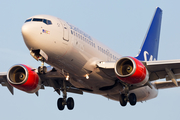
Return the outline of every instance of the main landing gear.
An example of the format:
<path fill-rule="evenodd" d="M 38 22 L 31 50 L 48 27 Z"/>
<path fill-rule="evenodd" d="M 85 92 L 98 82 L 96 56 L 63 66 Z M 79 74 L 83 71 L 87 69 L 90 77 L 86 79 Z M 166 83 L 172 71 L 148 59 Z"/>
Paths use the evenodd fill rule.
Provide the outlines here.
<path fill-rule="evenodd" d="M 59 98 L 57 102 L 58 109 L 60 110 L 64 110 L 65 105 L 67 105 L 67 107 L 70 111 L 71 110 L 74 108 L 74 102 L 73 98 L 69 97 L 67 100 L 63 98 Z"/>
<path fill-rule="evenodd" d="M 119 103 L 120 101 L 121 106 L 126 106 L 128 101 L 129 101 L 129 103 L 133 106 L 136 104 L 137 100 L 136 95 L 133 93 L 128 94 L 130 95 L 126 94 L 120 94 L 119 99 Z"/>
<path fill-rule="evenodd" d="M 121 106 L 126 106 L 127 104 L 127 102 L 131 103 L 129 104 L 133 106 L 136 104 L 137 100 L 137 98 L 135 94 L 133 93 L 129 93 L 129 86 L 125 85 L 124 84 L 125 90 L 124 88 L 124 93 L 120 94 L 119 99 L 119 103 L 120 101 Z"/>
<path fill-rule="evenodd" d="M 67 107 L 70 111 L 71 110 L 74 108 L 74 101 L 72 97 L 67 98 L 67 93 L 66 80 L 64 79 L 62 83 L 61 90 L 63 93 L 63 98 L 59 98 L 57 102 L 57 106 L 59 110 L 64 110 L 65 105 L 67 105 Z M 44 62 L 43 60 L 41 66 L 38 67 L 38 73 L 41 74 L 46 74 L 47 73 L 47 69 L 45 65 L 44 67 Z M 58 93 L 60 94 L 60 90 L 58 90 L 59 92 Z"/>
<path fill-rule="evenodd" d="M 72 97 L 69 97 L 67 100 L 67 90 L 65 80 L 63 80 L 62 93 L 63 91 L 63 98 L 59 98 L 57 102 L 57 106 L 59 110 L 64 110 L 65 105 L 67 105 L 67 107 L 70 111 L 71 110 L 74 108 L 74 101 Z"/>

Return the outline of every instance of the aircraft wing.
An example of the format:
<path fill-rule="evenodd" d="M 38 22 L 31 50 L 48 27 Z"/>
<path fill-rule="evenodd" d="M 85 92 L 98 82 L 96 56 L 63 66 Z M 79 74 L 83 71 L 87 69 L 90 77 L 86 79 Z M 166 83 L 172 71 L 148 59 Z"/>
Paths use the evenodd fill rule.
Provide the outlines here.
<path fill-rule="evenodd" d="M 7 73 L 5 72 L 1 72 L 0 75 L 0 83 L 2 86 L 6 86 L 8 88 L 12 95 L 13 93 L 14 95 L 14 91 L 13 88 L 7 81 L 7 75 L 6 77 Z"/>
<path fill-rule="evenodd" d="M 60 94 L 60 90 L 64 89 L 62 87 L 62 86 L 64 78 L 64 76 L 58 71 L 54 70 L 53 72 L 53 70 L 49 72 L 48 73 L 39 75 L 40 78 L 42 83 L 41 85 L 41 89 L 45 89 L 45 85 L 47 87 L 52 87 L 54 88 L 54 92 L 55 91 L 59 94 Z M 13 95 L 14 93 L 13 87 L 7 82 L 7 73 L 5 72 L 1 73 L 0 74 L 0 83 L 2 86 L 6 86 Z M 79 89 L 73 86 L 69 81 L 65 81 L 66 83 L 65 82 L 67 89 L 68 87 L 67 92 L 69 92 L 79 94 L 83 94 L 83 92 Z M 36 93 L 37 95 L 39 94 L 37 93 Z"/>
<path fill-rule="evenodd" d="M 42 82 L 42 86 L 53 87 L 55 91 L 59 94 L 60 94 L 60 90 L 64 89 L 63 88 L 62 85 L 63 87 L 63 81 L 65 78 L 63 74 L 59 71 L 55 71 L 57 70 L 49 72 L 48 73 L 39 75 L 40 79 L 41 77 Z M 83 92 L 79 89 L 73 86 L 70 82 L 66 80 L 65 83 L 67 88 L 67 92 L 69 92 L 79 94 L 83 94 Z"/>
<path fill-rule="evenodd" d="M 175 79 L 179 79 L 180 77 L 180 60 L 163 60 L 161 61 L 147 61 L 142 63 L 146 66 L 147 69 L 150 73 L 150 81 L 156 80 L 159 79 L 166 78 L 166 80 L 171 80 L 172 78 L 170 74 L 171 72 L 173 77 L 174 75 Z"/>
<path fill-rule="evenodd" d="M 166 78 L 166 80 L 172 80 L 175 85 L 176 83 L 176 86 L 178 86 L 176 81 L 178 80 L 175 80 L 180 78 L 180 60 L 162 60 L 160 61 L 142 61 L 142 62 L 148 71 L 150 75 L 149 80 L 150 81 L 154 81 L 154 80 Z M 115 64 L 117 62 L 101 62 L 97 64 L 97 67 L 102 71 L 108 75 L 112 77 L 116 77 L 115 70 L 114 72 Z"/>

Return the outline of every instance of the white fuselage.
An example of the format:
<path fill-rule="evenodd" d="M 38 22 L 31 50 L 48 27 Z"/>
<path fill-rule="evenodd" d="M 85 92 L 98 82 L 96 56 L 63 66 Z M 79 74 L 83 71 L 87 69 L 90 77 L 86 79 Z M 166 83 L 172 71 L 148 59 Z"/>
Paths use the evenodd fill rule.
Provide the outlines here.
<path fill-rule="evenodd" d="M 109 76 L 105 74 L 96 66 L 98 62 L 107 61 L 117 61 L 121 56 L 109 48 L 99 42 L 93 38 L 76 27 L 58 18 L 52 16 L 44 15 L 38 15 L 30 18 L 41 18 L 51 20 L 52 24 L 50 25 L 45 24 L 42 22 L 33 21 L 27 22 L 23 25 L 22 30 L 23 37 L 26 44 L 29 50 L 42 50 L 48 57 L 45 62 L 59 70 L 63 70 L 71 76 L 69 80 L 71 84 L 78 88 L 82 88 L 82 89 L 91 93 L 99 94 L 114 100 L 119 100 L 119 93 L 123 91 L 123 88 L 121 84 L 116 85 L 115 87 L 110 90 L 100 90 L 98 89 L 107 86 L 111 86 L 115 84 L 115 79 L 113 79 Z M 151 99 L 157 96 L 157 90 L 153 85 L 153 89 L 147 86 L 139 88 L 129 91 L 136 94 L 138 101 L 142 101 L 146 100 Z M 89 77 L 87 80 L 87 76 Z"/>

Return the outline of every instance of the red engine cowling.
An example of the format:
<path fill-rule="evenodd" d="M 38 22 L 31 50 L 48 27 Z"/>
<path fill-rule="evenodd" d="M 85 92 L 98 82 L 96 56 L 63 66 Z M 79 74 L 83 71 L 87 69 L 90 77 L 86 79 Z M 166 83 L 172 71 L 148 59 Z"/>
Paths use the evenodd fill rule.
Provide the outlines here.
<path fill-rule="evenodd" d="M 7 79 L 10 85 L 20 90 L 24 91 L 28 93 L 33 93 L 37 92 L 40 88 L 41 86 L 41 82 L 39 77 L 37 73 L 31 68 L 27 66 L 22 64 L 17 64 L 19 65 L 14 65 L 14 66 L 10 68 L 7 74 Z"/>
<path fill-rule="evenodd" d="M 115 72 L 118 78 L 119 79 L 124 82 L 130 84 L 139 86 L 143 85 L 147 82 L 149 78 L 149 74 L 145 66 L 140 61 L 133 57 L 124 57 L 120 59 L 116 62 L 115 67 Z"/>

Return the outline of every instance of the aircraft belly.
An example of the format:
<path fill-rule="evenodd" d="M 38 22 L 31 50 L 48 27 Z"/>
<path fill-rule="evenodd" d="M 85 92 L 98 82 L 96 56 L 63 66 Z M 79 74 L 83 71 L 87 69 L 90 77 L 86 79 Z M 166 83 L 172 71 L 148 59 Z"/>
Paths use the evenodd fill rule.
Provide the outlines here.
<path fill-rule="evenodd" d="M 144 101 L 157 97 L 158 93 L 158 91 L 155 87 L 154 89 L 154 86 L 152 86 L 153 88 L 152 90 L 149 86 L 145 86 L 143 87 L 142 87 L 135 89 L 129 92 L 131 93 L 135 93 L 137 98 L 137 101 Z"/>
<path fill-rule="evenodd" d="M 154 85 L 152 90 L 151 88 L 147 86 L 143 86 L 145 87 L 138 88 L 130 91 L 130 93 L 135 93 L 137 98 L 137 102 L 140 102 L 152 99 L 156 97 L 157 97 L 158 93 L 158 90 L 154 88 Z M 109 98 L 108 99 L 116 100 L 114 101 L 119 101 L 119 98 L 120 94 L 119 93 L 117 94 L 107 94 L 102 96 Z"/>
<path fill-rule="evenodd" d="M 106 78 L 101 76 L 95 72 L 93 72 L 93 73 L 89 75 L 89 79 L 87 79 L 84 77 L 73 77 L 70 81 L 72 85 L 85 91 L 85 92 L 89 92 L 91 93 L 103 95 L 110 94 L 119 94 L 123 89 L 122 85 L 119 83 L 115 83 L 115 81 L 111 79 Z M 102 89 L 100 88 L 104 88 L 103 87 L 108 89 Z"/>

